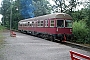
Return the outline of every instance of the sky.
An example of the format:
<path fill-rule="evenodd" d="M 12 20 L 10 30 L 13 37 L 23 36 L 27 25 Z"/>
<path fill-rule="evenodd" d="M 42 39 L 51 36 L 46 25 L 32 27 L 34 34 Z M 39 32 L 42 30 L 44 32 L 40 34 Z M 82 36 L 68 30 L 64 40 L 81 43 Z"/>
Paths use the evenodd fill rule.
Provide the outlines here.
<path fill-rule="evenodd" d="M 2 15 L 0 13 L 0 23 L 1 21 Z M 0 0 L 0 6 L 1 8 L 1 4 L 2 0 Z"/>
<path fill-rule="evenodd" d="M 1 8 L 1 4 L 2 0 L 0 0 L 0 6 Z"/>

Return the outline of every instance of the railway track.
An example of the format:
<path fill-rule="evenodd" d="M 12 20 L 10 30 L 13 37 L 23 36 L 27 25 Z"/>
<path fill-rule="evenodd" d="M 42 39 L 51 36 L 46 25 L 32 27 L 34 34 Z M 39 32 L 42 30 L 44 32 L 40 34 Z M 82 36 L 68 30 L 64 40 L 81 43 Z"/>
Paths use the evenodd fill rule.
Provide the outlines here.
<path fill-rule="evenodd" d="M 90 47 L 89 46 L 85 46 L 80 44 L 74 43 L 67 41 L 66 42 L 62 44 L 75 48 L 81 49 L 87 51 L 89 51 L 90 53 Z"/>
<path fill-rule="evenodd" d="M 60 44 L 62 44 L 75 48 L 81 49 L 82 50 L 89 51 L 90 53 L 90 47 L 88 46 L 83 45 L 71 42 L 67 41 L 62 43 Z M 53 42 L 59 43 L 61 42 L 60 41 L 56 40 Z M 49 39 L 44 39 L 47 40 Z M 53 40 L 48 40 L 51 41 Z M 39 38 L 40 38 L 40 37 L 39 36 Z M 43 38 L 42 37 L 42 39 L 43 39 Z"/>

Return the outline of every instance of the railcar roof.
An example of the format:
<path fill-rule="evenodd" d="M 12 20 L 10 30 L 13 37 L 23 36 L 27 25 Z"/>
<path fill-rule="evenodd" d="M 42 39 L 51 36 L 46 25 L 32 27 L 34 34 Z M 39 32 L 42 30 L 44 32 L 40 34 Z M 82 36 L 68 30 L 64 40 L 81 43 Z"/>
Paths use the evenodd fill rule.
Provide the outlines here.
<path fill-rule="evenodd" d="M 21 20 L 20 22 L 28 21 L 33 20 L 42 20 L 54 18 L 60 18 L 67 19 L 71 19 L 73 18 L 69 15 L 65 13 L 52 13 L 54 14 L 50 14 L 42 16 L 32 18 Z"/>

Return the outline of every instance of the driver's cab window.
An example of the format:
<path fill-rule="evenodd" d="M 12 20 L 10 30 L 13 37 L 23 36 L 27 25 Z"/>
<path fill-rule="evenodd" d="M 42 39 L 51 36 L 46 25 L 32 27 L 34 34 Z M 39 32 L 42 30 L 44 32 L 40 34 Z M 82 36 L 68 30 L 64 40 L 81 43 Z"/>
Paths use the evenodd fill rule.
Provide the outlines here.
<path fill-rule="evenodd" d="M 57 20 L 57 27 L 64 27 L 64 20 Z"/>

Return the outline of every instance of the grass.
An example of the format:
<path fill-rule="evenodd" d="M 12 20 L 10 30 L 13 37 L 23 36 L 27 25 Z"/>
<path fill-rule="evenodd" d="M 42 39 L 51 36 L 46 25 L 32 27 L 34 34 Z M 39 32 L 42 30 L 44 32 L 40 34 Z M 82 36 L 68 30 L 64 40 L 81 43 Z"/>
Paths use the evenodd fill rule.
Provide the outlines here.
<path fill-rule="evenodd" d="M 82 44 L 82 45 L 90 47 L 90 44 Z"/>
<path fill-rule="evenodd" d="M 0 25 L 0 31 L 2 31 L 6 28 Z"/>
<path fill-rule="evenodd" d="M 4 38 L 2 34 L 2 32 L 3 32 L 5 28 L 4 27 L 0 25 L 0 45 L 4 43 L 4 39 L 3 41 Z"/>
<path fill-rule="evenodd" d="M 4 40 L 4 38 L 1 31 L 0 32 L 0 49 L 3 48 Z"/>
<path fill-rule="evenodd" d="M 1 35 L 1 31 L 0 34 L 0 46 L 3 42 L 4 37 Z"/>

